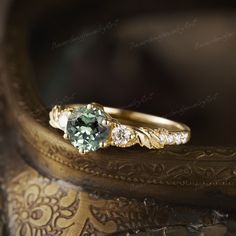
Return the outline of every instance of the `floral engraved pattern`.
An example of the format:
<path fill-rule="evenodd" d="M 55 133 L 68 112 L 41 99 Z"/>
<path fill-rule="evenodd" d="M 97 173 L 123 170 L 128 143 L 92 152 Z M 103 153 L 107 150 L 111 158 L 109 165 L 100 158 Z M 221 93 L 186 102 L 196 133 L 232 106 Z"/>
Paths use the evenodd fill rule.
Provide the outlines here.
<path fill-rule="evenodd" d="M 103 233 L 102 233 L 96 229 L 93 225 L 89 220 L 87 220 L 81 233 L 81 236 L 91 236 L 89 235 L 96 236 L 102 236 L 107 234 Z"/>
<path fill-rule="evenodd" d="M 76 192 L 70 190 L 67 192 L 62 189 L 57 185 L 49 182 L 49 180 L 42 177 L 38 178 L 35 172 L 22 173 L 12 184 L 8 191 L 8 196 L 9 206 L 8 210 L 10 221 L 9 226 L 12 235 L 21 236 L 40 236 L 63 235 L 64 232 L 73 225 L 73 221 L 71 221 L 78 208 L 79 200 Z"/>
<path fill-rule="evenodd" d="M 162 227 L 170 224 L 176 225 L 201 224 L 199 223 L 208 224 L 213 221 L 213 214 L 211 210 L 207 209 L 196 209 L 193 213 L 193 210 L 187 207 L 180 207 L 172 205 L 162 204 L 157 202 L 153 199 L 145 199 L 144 202 L 139 201 L 136 199 L 119 198 L 115 199 L 107 200 L 106 203 L 99 201 L 94 204 L 90 205 L 90 211 L 94 219 L 95 219 L 101 224 L 115 223 L 117 232 L 123 232 L 129 230 L 136 232 L 137 230 L 151 227 Z M 191 217 L 194 215 L 194 218 Z"/>
<path fill-rule="evenodd" d="M 153 199 L 146 198 L 142 201 L 135 199 L 130 199 L 123 197 L 103 197 L 98 192 L 88 193 L 83 191 L 79 188 L 68 184 L 64 182 L 42 177 L 34 170 L 29 168 L 7 183 L 6 187 L 9 224 L 10 236 L 94 236 L 110 235 L 114 233 L 129 230 L 136 230 L 148 227 L 159 227 L 171 224 L 178 225 L 198 224 L 201 223 L 208 224 L 215 218 L 210 209 L 192 209 L 185 207 L 176 206 L 157 202 Z M 194 214 L 196 218 L 190 218 Z"/>

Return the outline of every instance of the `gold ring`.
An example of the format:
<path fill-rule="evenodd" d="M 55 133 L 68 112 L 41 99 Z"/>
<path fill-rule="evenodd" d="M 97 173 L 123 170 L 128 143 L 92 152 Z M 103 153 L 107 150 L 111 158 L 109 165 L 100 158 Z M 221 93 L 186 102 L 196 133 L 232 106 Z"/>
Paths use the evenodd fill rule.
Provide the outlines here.
<path fill-rule="evenodd" d="M 64 138 L 70 141 L 73 146 L 78 149 L 81 154 L 83 154 L 110 146 L 123 147 L 129 147 L 136 144 L 151 149 L 158 149 L 162 148 L 166 145 L 175 145 L 184 144 L 190 140 L 190 128 L 184 124 L 156 116 L 120 109 L 105 107 L 96 103 L 92 103 L 87 105 L 78 104 L 61 106 L 57 105 L 53 107 L 49 114 L 50 119 L 49 123 L 53 127 L 64 131 Z"/>

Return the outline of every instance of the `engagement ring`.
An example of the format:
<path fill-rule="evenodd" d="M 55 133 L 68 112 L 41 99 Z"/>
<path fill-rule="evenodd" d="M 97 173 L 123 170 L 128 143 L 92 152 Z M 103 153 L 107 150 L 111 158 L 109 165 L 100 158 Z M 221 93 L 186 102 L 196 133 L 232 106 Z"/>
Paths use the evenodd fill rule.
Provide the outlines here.
<path fill-rule="evenodd" d="M 184 124 L 176 122 L 163 118 L 151 115 L 120 109 L 104 107 L 101 105 L 96 103 L 92 103 L 87 105 L 80 105 L 80 104 L 61 106 L 54 106 L 49 114 L 50 118 L 49 124 L 53 127 L 62 130 L 64 133 L 64 138 L 70 141 L 73 146 L 82 154 L 86 153 L 110 146 L 114 146 L 124 148 L 137 144 L 150 149 L 158 149 L 162 148 L 166 145 L 175 145 L 184 144 L 190 140 L 190 128 Z"/>

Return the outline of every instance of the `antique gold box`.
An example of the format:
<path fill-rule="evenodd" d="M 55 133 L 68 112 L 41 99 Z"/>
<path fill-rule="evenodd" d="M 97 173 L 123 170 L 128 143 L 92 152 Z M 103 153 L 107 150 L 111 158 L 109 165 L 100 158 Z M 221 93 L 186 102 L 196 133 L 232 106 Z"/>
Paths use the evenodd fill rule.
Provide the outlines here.
<path fill-rule="evenodd" d="M 9 9 L 2 46 L 1 71 L 1 183 L 2 235 L 36 236 L 51 235 L 181 235 L 236 235 L 236 222 L 234 216 L 236 209 L 236 169 L 235 165 L 236 151 L 234 139 L 235 123 L 233 78 L 236 72 L 234 65 L 232 52 L 235 47 L 235 36 L 233 32 L 235 25 L 235 18 L 226 9 L 224 13 L 211 13 L 200 7 L 197 12 L 183 5 L 170 10 L 168 4 L 158 4 L 153 1 L 137 6 L 137 2 L 121 3 L 95 2 L 33 1 L 13 1 Z M 110 105 L 133 110 L 138 110 L 181 120 L 188 123 L 192 128 L 192 141 L 187 145 L 162 149 L 156 151 L 143 149 L 137 147 L 125 149 L 113 148 L 82 156 L 67 142 L 62 138 L 59 132 L 49 127 L 48 120 L 48 112 L 55 103 L 89 102 L 95 99 Z M 207 29 L 211 29 L 212 37 L 208 35 Z M 180 11 L 181 7 L 186 10 L 186 14 Z M 220 29 L 223 34 L 215 35 Z M 223 60 L 215 60 L 221 55 Z"/>

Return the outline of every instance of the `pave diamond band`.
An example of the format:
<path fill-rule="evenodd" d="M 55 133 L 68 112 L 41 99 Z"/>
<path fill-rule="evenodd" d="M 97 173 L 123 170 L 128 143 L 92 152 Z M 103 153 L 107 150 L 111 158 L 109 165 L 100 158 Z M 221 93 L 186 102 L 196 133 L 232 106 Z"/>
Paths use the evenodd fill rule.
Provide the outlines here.
<path fill-rule="evenodd" d="M 64 131 L 64 138 L 70 141 L 73 146 L 78 149 L 81 154 L 83 154 L 110 146 L 123 147 L 129 147 L 136 144 L 152 149 L 157 149 L 162 148 L 166 145 L 175 145 L 184 144 L 188 142 L 190 138 L 190 128 L 183 124 L 159 117 L 141 113 L 112 108 L 104 107 L 100 104 L 92 103 L 87 105 L 80 105 L 54 106 L 49 114 L 50 118 L 49 124 L 53 127 Z"/>

